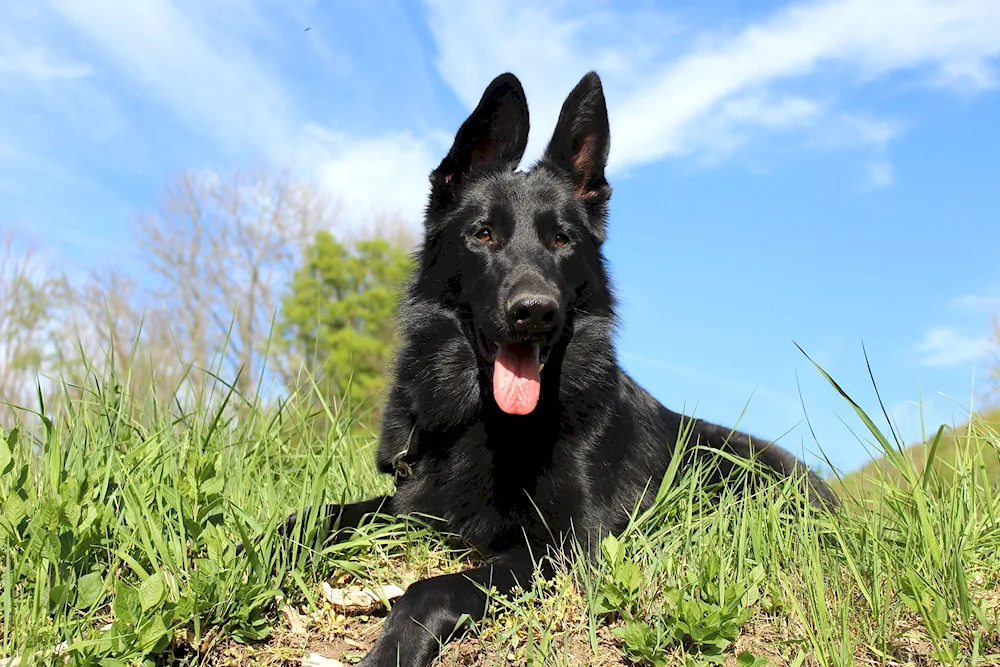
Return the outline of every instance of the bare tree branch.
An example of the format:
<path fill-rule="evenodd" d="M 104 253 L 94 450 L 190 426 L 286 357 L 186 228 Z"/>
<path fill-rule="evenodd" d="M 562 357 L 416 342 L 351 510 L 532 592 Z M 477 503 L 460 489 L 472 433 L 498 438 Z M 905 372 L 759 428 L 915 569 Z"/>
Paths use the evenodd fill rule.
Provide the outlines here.
<path fill-rule="evenodd" d="M 291 183 L 286 173 L 275 176 L 259 168 L 222 177 L 183 172 L 168 188 L 158 212 L 138 219 L 137 238 L 141 250 L 158 282 L 152 293 L 159 307 L 169 311 L 172 330 L 180 343 L 182 358 L 201 372 L 217 368 L 231 377 L 237 377 L 237 387 L 243 395 L 249 395 L 261 372 L 260 363 L 278 304 L 277 286 L 284 283 L 316 230 L 333 228 L 337 221 L 336 209 L 327 197 L 310 185 Z"/>

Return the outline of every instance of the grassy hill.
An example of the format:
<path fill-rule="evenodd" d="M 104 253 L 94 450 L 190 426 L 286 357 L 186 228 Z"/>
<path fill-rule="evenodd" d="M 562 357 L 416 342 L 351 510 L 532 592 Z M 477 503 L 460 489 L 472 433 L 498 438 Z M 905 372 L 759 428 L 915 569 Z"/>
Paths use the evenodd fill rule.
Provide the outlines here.
<path fill-rule="evenodd" d="M 914 444 L 904 449 L 902 455 L 914 471 L 920 472 L 926 468 L 928 457 L 933 454 L 932 467 L 938 480 L 946 482 L 954 478 L 956 467 L 963 464 L 981 464 L 987 480 L 995 483 L 1000 477 L 1000 458 L 997 446 L 1000 441 L 1000 407 L 993 407 L 974 416 L 971 420 L 955 427 L 946 427 L 939 433 L 931 434 L 927 442 Z M 861 498 L 869 498 L 882 479 L 889 481 L 892 486 L 906 486 L 906 476 L 894 462 L 883 456 L 852 472 L 833 484 L 838 494 Z"/>

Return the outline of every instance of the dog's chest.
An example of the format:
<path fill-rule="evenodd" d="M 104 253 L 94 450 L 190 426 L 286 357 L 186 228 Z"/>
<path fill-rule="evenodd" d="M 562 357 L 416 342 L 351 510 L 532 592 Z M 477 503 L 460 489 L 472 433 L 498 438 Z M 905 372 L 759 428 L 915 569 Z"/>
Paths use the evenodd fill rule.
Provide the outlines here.
<path fill-rule="evenodd" d="M 437 446 L 413 465 L 413 478 L 397 485 L 396 499 L 403 511 L 425 513 L 445 520 L 446 530 L 460 534 L 485 551 L 502 550 L 523 542 L 526 537 L 534 543 L 550 542 L 550 532 L 556 535 L 567 530 L 577 510 L 585 505 L 580 489 L 574 488 L 573 480 L 579 478 L 564 468 L 574 463 L 562 459 L 556 437 L 527 428 L 522 431 L 490 427 L 480 421 L 464 430 L 445 446 Z"/>

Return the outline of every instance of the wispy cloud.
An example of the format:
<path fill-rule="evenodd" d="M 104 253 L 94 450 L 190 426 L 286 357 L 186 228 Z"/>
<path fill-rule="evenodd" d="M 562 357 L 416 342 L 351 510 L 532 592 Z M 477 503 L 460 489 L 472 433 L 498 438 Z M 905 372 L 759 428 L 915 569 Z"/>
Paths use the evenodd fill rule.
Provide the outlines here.
<path fill-rule="evenodd" d="M 430 0 L 432 25 L 440 50 L 439 65 L 442 75 L 468 107 L 474 104 L 483 85 L 494 73 L 510 68 L 524 78 L 535 127 L 545 128 L 529 142 L 529 155 L 539 154 L 559 103 L 568 90 L 567 74 L 593 68 L 612 74 L 607 77 L 613 130 L 611 166 L 621 170 L 672 156 L 726 153 L 745 142 L 751 130 L 759 134 L 777 130 L 800 129 L 823 135 L 832 118 L 842 135 L 853 129 L 851 143 L 884 145 L 895 134 L 892 124 L 875 118 L 859 124 L 833 104 L 842 92 L 888 75 L 913 72 L 929 87 L 958 87 L 975 92 L 996 86 L 993 59 L 1000 51 L 1000 4 L 978 0 L 957 0 L 947 3 L 924 0 L 889 0 L 875 4 L 864 0 L 832 0 L 791 5 L 733 34 L 699 34 L 692 49 L 681 56 L 663 49 L 681 29 L 661 15 L 658 26 L 671 26 L 673 34 L 657 35 L 649 30 L 650 14 L 608 16 L 605 9 L 574 3 L 571 17 L 563 5 L 529 9 L 504 3 L 479 3 L 473 11 L 457 0 Z M 782 94 L 777 90 L 804 83 L 827 65 L 847 69 L 837 77 L 841 85 L 820 92 L 821 99 Z M 616 43 L 608 38 L 625 26 L 632 29 L 633 39 Z M 886 186 L 886 169 L 880 169 L 876 181 Z"/>
<path fill-rule="evenodd" d="M 440 137 L 455 130 L 437 115 L 422 119 L 418 110 L 438 100 L 415 27 L 401 31 L 415 65 L 397 56 L 384 81 L 411 113 L 395 114 L 379 105 L 380 121 L 350 125 L 339 122 L 337 93 L 326 79 L 360 68 L 356 54 L 341 53 L 343 39 L 316 28 L 303 37 L 303 24 L 319 17 L 313 7 L 255 2 L 199 3 L 192 0 L 54 0 L 48 4 L 6 4 L 0 12 L 0 82 L 17 81 L 16 94 L 0 99 L 0 183 L 47 198 L 39 180 L 17 184 L 18 155 L 55 163 L 85 179 L 101 164 L 124 173 L 148 167 L 154 157 L 160 170 L 263 158 L 282 165 L 289 163 L 341 195 L 348 218 L 366 217 L 373 210 L 398 213 L 415 222 L 421 216 L 427 174 L 446 148 Z M 659 7 L 625 10 L 592 0 L 535 4 L 427 0 L 425 16 L 434 43 L 438 75 L 467 110 L 477 102 L 487 81 L 502 71 L 513 70 L 525 82 L 533 121 L 527 157 L 537 157 L 547 142 L 561 103 L 576 77 L 593 68 L 604 76 L 613 123 L 612 168 L 621 171 L 670 157 L 687 156 L 714 164 L 773 137 L 807 150 L 861 149 L 870 187 L 888 187 L 895 175 L 886 150 L 907 124 L 873 109 L 846 107 L 847 92 L 888 75 L 904 75 L 931 90 L 981 91 L 997 86 L 994 59 L 1000 51 L 1000 4 L 979 0 L 885 0 L 834 0 L 793 4 L 729 31 L 705 30 Z M 391 21 L 408 22 L 417 14 L 392 8 Z M 382 75 L 364 70 L 364 79 Z"/>
<path fill-rule="evenodd" d="M 185 12 L 179 5 L 168 0 L 147 0 L 138 4 L 127 0 L 103 0 L 96 2 L 57 0 L 54 5 L 60 17 L 86 38 L 91 46 L 101 53 L 106 67 L 123 76 L 144 95 L 168 107 L 174 115 L 185 120 L 196 131 L 210 133 L 213 138 L 242 143 L 247 142 L 265 149 L 286 144 L 289 139 L 289 121 L 295 118 L 294 107 L 279 78 L 266 64 L 253 56 L 245 38 L 249 37 L 240 22 L 245 12 L 231 12 L 226 24 L 214 24 L 196 12 Z"/>
<path fill-rule="evenodd" d="M 951 300 L 950 305 L 954 308 L 964 311 L 979 314 L 986 314 L 1000 316 L 1000 289 L 992 291 L 962 294 Z"/>
<path fill-rule="evenodd" d="M 911 347 L 920 365 L 941 368 L 950 368 L 978 363 L 986 360 L 1000 351 L 997 341 L 989 335 L 970 336 L 954 325 L 930 328 L 919 342 Z M 988 289 L 983 291 L 965 293 L 950 299 L 947 304 L 955 317 L 962 321 L 968 321 L 980 331 L 987 329 L 990 317 L 1000 317 L 1000 292 Z"/>
<path fill-rule="evenodd" d="M 865 184 L 869 189 L 881 189 L 886 188 L 892 185 L 894 181 L 894 169 L 892 164 L 884 160 L 878 160 L 869 163 L 866 167 Z"/>
<path fill-rule="evenodd" d="M 301 36 L 302 11 L 240 3 L 239 11 L 180 0 L 152 0 L 138 4 L 121 0 L 59 0 L 30 12 L 0 9 L 0 23 L 32 36 L 34 43 L 0 40 L 0 77 L 18 75 L 23 83 L 16 100 L 0 101 L 0 120 L 11 119 L 0 141 L 0 188 L 19 189 L 16 176 L 26 164 L 61 163 L 61 171 L 74 161 L 71 153 L 85 151 L 98 160 L 109 158 L 108 143 L 119 142 L 123 147 L 115 167 L 121 169 L 125 160 L 141 160 L 144 154 L 154 154 L 166 165 L 177 150 L 179 166 L 196 166 L 204 153 L 215 156 L 218 163 L 265 160 L 279 167 L 292 166 L 299 174 L 328 186 L 341 201 L 346 221 L 363 220 L 373 214 L 398 214 L 414 222 L 421 216 L 427 177 L 439 149 L 437 132 L 385 126 L 373 132 L 347 132 L 335 129 L 335 107 L 327 112 L 311 101 L 303 103 L 293 75 L 280 69 L 277 47 L 288 34 Z M 89 53 L 86 63 L 56 55 L 53 44 L 65 44 L 67 53 Z M 305 51 L 330 50 L 322 38 L 310 35 Z M 37 193 L 46 180 L 20 184 L 21 188 Z M 171 144 L 168 136 L 176 136 L 188 151 Z"/>
<path fill-rule="evenodd" d="M 308 136 L 313 139 L 304 153 L 306 162 L 310 162 L 319 182 L 338 197 L 346 215 L 362 222 L 380 214 L 394 213 L 414 222 L 421 213 L 427 197 L 428 177 L 436 163 L 449 147 L 433 138 L 419 137 L 409 132 L 392 133 L 372 138 L 357 139 L 313 125 L 307 128 Z"/>
<path fill-rule="evenodd" d="M 817 71 L 822 65 L 840 63 L 852 67 L 858 81 L 874 79 L 892 72 L 917 67 L 929 68 L 935 81 L 963 76 L 956 64 L 973 62 L 987 68 L 986 59 L 1000 52 L 1000 6 L 974 1 L 945 3 L 898 0 L 873 5 L 862 0 L 837 1 L 797 5 L 781 11 L 760 24 L 749 26 L 733 38 L 700 50 L 673 63 L 651 81 L 649 86 L 626 100 L 618 110 L 619 125 L 625 129 L 617 137 L 618 152 L 612 158 L 619 165 L 647 162 L 675 152 L 698 149 L 684 144 L 683 129 L 703 115 L 730 115 L 722 101 L 744 91 L 799 80 Z M 861 139 L 872 137 L 862 127 Z"/>
<path fill-rule="evenodd" d="M 43 47 L 25 43 L 8 33 L 0 36 L 0 76 L 22 77 L 37 81 L 47 81 L 55 79 L 76 79 L 91 75 L 94 71 L 90 64 L 65 60 L 56 56 Z"/>
<path fill-rule="evenodd" d="M 976 337 L 970 337 L 948 327 L 939 327 L 928 330 L 921 341 L 913 346 L 913 350 L 917 355 L 919 364 L 938 368 L 950 368 L 966 364 L 973 364 L 981 360 L 996 348 L 988 336 Z"/>

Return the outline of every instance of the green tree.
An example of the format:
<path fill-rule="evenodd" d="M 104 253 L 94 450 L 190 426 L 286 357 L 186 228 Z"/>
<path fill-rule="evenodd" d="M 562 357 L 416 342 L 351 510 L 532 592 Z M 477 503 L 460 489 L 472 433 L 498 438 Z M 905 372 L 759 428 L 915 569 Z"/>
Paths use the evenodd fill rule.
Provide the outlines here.
<path fill-rule="evenodd" d="M 7 231 L 0 239 L 0 422 L 10 415 L 6 404 L 37 407 L 36 388 L 39 382 L 44 388 L 51 379 L 59 377 L 58 356 L 61 331 L 58 320 L 71 300 L 69 285 L 65 277 L 51 268 L 38 254 L 34 245 L 12 231 Z"/>
<path fill-rule="evenodd" d="M 360 406 L 373 407 L 381 395 L 387 365 L 396 341 L 394 319 L 402 286 L 410 272 L 413 261 L 402 245 L 380 237 L 358 240 L 350 247 L 338 241 L 329 232 L 320 231 L 304 254 L 302 266 L 295 272 L 288 292 L 283 299 L 277 327 L 280 343 L 314 380 L 326 399 L 335 405 L 347 400 L 356 408 Z M 287 371 L 286 384 L 306 389 L 308 380 Z"/>

